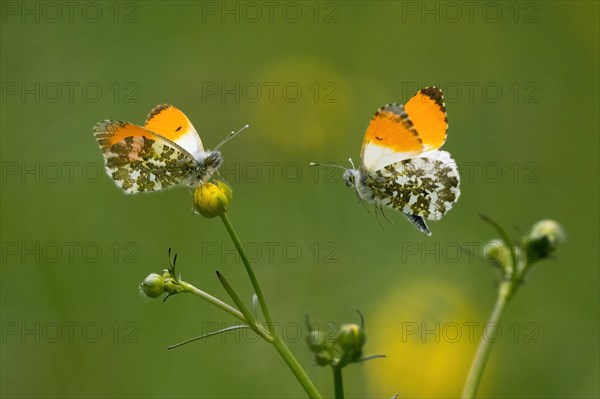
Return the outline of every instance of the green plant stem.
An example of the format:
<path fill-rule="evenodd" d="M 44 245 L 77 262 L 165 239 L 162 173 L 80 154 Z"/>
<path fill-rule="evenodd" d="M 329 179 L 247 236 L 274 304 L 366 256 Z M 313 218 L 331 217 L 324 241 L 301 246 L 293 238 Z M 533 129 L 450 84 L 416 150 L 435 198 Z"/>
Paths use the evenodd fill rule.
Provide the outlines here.
<path fill-rule="evenodd" d="M 248 325 L 258 334 L 268 342 L 272 342 L 272 337 L 270 333 L 264 329 L 264 327 L 260 325 L 252 325 L 249 320 L 247 320 L 241 312 L 226 303 L 207 293 L 184 281 L 178 281 L 184 288 L 184 292 L 193 294 L 205 300 L 232 315 L 243 322 Z"/>
<path fill-rule="evenodd" d="M 463 390 L 462 399 L 471 399 L 475 397 L 478 388 L 488 359 L 492 348 L 492 342 L 482 335 Z M 501 283 L 498 293 L 497 299 L 487 325 L 494 323 L 498 323 L 508 301 L 514 292 L 515 283 L 512 281 L 506 281 Z"/>
<path fill-rule="evenodd" d="M 302 386 L 310 399 L 321 399 L 322 397 L 313 382 L 299 363 L 293 354 L 281 338 L 276 333 L 272 342 L 273 345 L 284 360 Z"/>
<path fill-rule="evenodd" d="M 333 367 L 334 377 L 334 395 L 335 399 L 344 399 L 344 392 L 343 383 L 342 368 L 338 367 Z"/>
<path fill-rule="evenodd" d="M 199 289 L 188 283 L 183 281 L 178 281 L 184 288 L 184 292 L 191 293 L 205 300 L 221 309 L 235 317 L 245 323 L 249 323 L 248 322 L 241 312 L 229 305 L 215 297 Z"/>
<path fill-rule="evenodd" d="M 265 299 L 259 284 L 239 239 L 226 213 L 224 213 L 220 216 L 242 260 L 254 290 L 256 294 L 263 314 L 267 323 L 267 327 L 273 336 L 274 330 L 274 324 Z"/>
<path fill-rule="evenodd" d="M 271 339 L 267 339 L 275 348 L 286 363 L 311 399 L 321 399 L 322 397 L 312 381 L 285 343 L 279 336 L 274 328 L 275 326 L 262 291 L 239 238 L 226 214 L 225 213 L 220 216 L 242 260 L 260 305 L 263 314 L 265 318 Z"/>

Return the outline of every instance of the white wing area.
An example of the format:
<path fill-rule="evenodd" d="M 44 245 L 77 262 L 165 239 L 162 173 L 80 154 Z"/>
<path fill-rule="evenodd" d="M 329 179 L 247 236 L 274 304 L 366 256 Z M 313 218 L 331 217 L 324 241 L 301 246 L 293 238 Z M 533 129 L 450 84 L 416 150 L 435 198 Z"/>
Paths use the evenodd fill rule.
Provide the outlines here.
<path fill-rule="evenodd" d="M 198 134 L 192 124 L 190 122 L 188 131 L 183 135 L 173 142 L 176 143 L 192 155 L 196 161 L 201 162 L 205 158 L 207 154 L 203 147 L 201 140 Z"/>
<path fill-rule="evenodd" d="M 430 160 L 436 161 L 440 161 L 442 164 L 446 164 L 453 165 L 454 168 L 456 168 L 456 163 L 451 157 L 450 153 L 446 151 L 435 149 L 423 152 L 417 158 L 426 158 Z"/>
<path fill-rule="evenodd" d="M 191 122 L 183 112 L 174 106 L 167 104 L 160 104 L 152 109 L 146 119 L 144 128 L 156 133 L 180 146 L 184 150 L 188 152 L 196 161 L 201 162 L 206 156 L 201 139 Z"/>
<path fill-rule="evenodd" d="M 432 220 L 438 220 L 453 207 L 460 195 L 460 181 L 457 164 L 447 151 L 431 150 L 417 157 L 404 160 L 375 171 L 361 170 L 361 174 L 366 173 L 358 181 L 356 187 L 361 197 L 367 201 L 391 207 L 409 216 L 413 215 Z"/>
<path fill-rule="evenodd" d="M 460 195 L 460 179 L 457 165 L 448 152 L 437 150 L 432 150 L 424 153 L 415 158 L 393 165 L 394 169 L 398 174 L 395 184 L 410 189 L 411 194 L 408 201 L 401 210 L 406 214 L 413 214 L 435 221 L 439 220 L 454 206 Z"/>
<path fill-rule="evenodd" d="M 362 166 L 369 171 L 374 171 L 379 170 L 387 166 L 413 157 L 423 153 L 419 152 L 399 152 L 392 148 L 371 142 L 365 144 L 362 155 Z"/>

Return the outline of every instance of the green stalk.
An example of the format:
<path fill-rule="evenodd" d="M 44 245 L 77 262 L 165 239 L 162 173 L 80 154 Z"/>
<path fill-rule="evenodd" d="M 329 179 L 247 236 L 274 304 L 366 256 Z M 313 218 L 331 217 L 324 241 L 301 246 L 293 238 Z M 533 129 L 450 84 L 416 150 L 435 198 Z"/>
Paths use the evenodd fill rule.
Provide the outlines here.
<path fill-rule="evenodd" d="M 274 331 L 274 324 L 265 299 L 257 279 L 255 275 L 237 234 L 234 229 L 226 213 L 220 214 L 220 216 L 242 260 L 253 287 L 256 294 L 263 314 L 267 323 L 267 326 L 272 335 Z"/>
<path fill-rule="evenodd" d="M 321 399 L 322 397 L 312 381 L 285 343 L 279 336 L 275 330 L 275 326 L 260 286 L 241 243 L 241 242 L 225 212 L 220 216 L 242 260 L 260 305 L 261 309 L 266 321 L 269 332 L 273 340 L 268 340 L 275 348 L 286 363 L 311 399 Z"/>
<path fill-rule="evenodd" d="M 272 335 L 261 325 L 256 323 L 252 323 L 252 320 L 248 320 L 244 315 L 244 314 L 226 303 L 207 293 L 184 281 L 179 281 L 179 284 L 185 288 L 182 292 L 194 294 L 230 314 L 243 322 L 256 332 L 260 336 L 268 342 L 272 342 Z"/>
<path fill-rule="evenodd" d="M 205 300 L 221 309 L 235 317 L 245 323 L 249 323 L 248 322 L 241 312 L 229 305 L 215 297 L 199 289 L 188 283 L 183 281 L 178 281 L 184 288 L 184 292 L 191 293 Z"/>
<path fill-rule="evenodd" d="M 488 359 L 492 348 L 492 342 L 486 339 L 482 336 L 474 359 L 469 372 L 462 394 L 462 399 L 474 399 L 478 388 Z M 491 315 L 487 325 L 491 323 L 498 323 L 508 301 L 512 295 L 515 283 L 511 281 L 505 281 L 500 285 L 497 298 Z"/>
<path fill-rule="evenodd" d="M 333 367 L 334 377 L 334 395 L 335 399 L 344 399 L 344 392 L 343 383 L 342 368 L 340 367 Z"/>
<path fill-rule="evenodd" d="M 322 399 L 321 395 L 312 381 L 283 340 L 276 333 L 272 342 L 271 342 L 288 366 L 302 386 L 305 391 L 311 399 Z"/>

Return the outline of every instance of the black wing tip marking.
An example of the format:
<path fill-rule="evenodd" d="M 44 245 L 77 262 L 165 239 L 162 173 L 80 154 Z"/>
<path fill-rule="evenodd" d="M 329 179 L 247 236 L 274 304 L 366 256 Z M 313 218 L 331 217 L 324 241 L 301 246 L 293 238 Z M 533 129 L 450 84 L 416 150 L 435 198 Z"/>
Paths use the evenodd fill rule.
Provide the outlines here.
<path fill-rule="evenodd" d="M 105 132 L 117 130 L 116 129 L 124 126 L 128 123 L 122 121 L 110 120 L 106 119 L 99 122 L 95 124 L 93 129 L 94 133 L 101 132 Z"/>
<path fill-rule="evenodd" d="M 443 94 L 441 89 L 435 86 L 431 86 L 420 90 L 420 94 L 421 93 L 432 99 L 445 113 L 446 111 L 445 104 Z"/>
<path fill-rule="evenodd" d="M 155 116 L 166 109 L 170 108 L 173 106 L 172 105 L 164 103 L 156 106 L 150 111 L 146 118 L 145 123 L 146 124 Z"/>
<path fill-rule="evenodd" d="M 390 103 L 381 107 L 376 111 L 375 116 L 383 112 L 389 112 L 399 116 L 403 118 L 408 116 L 404 108 L 404 104 L 394 103 Z"/>
<path fill-rule="evenodd" d="M 445 104 L 443 94 L 441 89 L 435 86 L 428 86 L 418 91 L 430 98 L 445 111 Z M 376 111 L 375 115 L 381 112 L 391 112 L 398 115 L 407 115 L 403 104 L 397 103 L 389 103 L 381 107 Z"/>
<path fill-rule="evenodd" d="M 379 108 L 376 112 L 372 119 L 372 121 L 379 117 L 383 116 L 392 119 L 396 122 L 403 124 L 404 127 L 411 132 L 416 139 L 422 144 L 422 140 L 415 128 L 412 121 L 406 111 L 403 104 L 395 103 L 389 103 Z M 381 140 L 377 136 L 376 139 Z"/>

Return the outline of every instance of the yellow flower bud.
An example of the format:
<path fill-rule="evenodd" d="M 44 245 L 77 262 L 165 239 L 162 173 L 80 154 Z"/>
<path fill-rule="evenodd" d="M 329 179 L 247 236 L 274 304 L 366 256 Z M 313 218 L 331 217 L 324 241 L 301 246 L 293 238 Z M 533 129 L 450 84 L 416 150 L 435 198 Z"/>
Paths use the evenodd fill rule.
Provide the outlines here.
<path fill-rule="evenodd" d="M 224 214 L 229 208 L 232 197 L 232 190 L 228 185 L 221 181 L 216 181 L 215 183 L 209 182 L 204 183 L 195 190 L 194 197 L 194 207 L 199 213 L 205 217 L 210 218 Z"/>
<path fill-rule="evenodd" d="M 165 282 L 163 276 L 155 273 L 151 273 L 140 285 L 140 292 L 151 298 L 155 298 L 165 293 Z"/>

